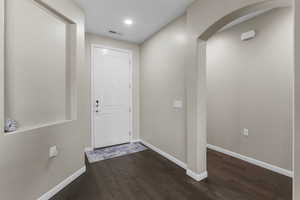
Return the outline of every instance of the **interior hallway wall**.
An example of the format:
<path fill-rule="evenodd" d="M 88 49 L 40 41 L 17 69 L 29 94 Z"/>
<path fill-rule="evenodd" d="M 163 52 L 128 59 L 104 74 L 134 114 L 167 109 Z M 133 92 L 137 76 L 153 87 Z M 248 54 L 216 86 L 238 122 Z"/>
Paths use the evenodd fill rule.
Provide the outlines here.
<path fill-rule="evenodd" d="M 208 117 L 208 143 L 247 156 L 288 170 L 292 170 L 292 127 L 293 52 L 293 14 L 292 9 L 285 8 L 283 9 L 276 9 L 224 31 L 216 34 L 208 41 L 207 49 Z M 241 41 L 240 37 L 242 33 L 250 30 L 257 30 L 257 37 L 249 41 Z M 249 129 L 249 137 L 243 136 L 241 133 L 244 128 Z"/>
<path fill-rule="evenodd" d="M 186 16 L 183 16 L 168 25 L 141 45 L 141 51 L 141 132 L 140 137 L 147 142 L 170 154 L 183 162 L 186 162 L 186 133 L 185 78 L 185 70 L 186 34 Z M 179 109 L 173 108 L 173 100 L 179 100 L 183 102 L 183 108 Z"/>
<path fill-rule="evenodd" d="M 33 200 L 37 199 L 67 178 L 78 170 L 85 166 L 84 155 L 84 148 L 88 137 L 87 132 L 89 125 L 89 109 L 88 94 L 87 92 L 89 87 L 87 74 L 84 63 L 84 42 L 85 38 L 84 19 L 84 12 L 70 0 L 40 0 L 52 8 L 78 24 L 75 40 L 77 48 L 75 54 L 76 66 L 77 112 L 77 120 L 72 121 L 13 134 L 7 135 L 0 133 L 0 199 L 7 200 Z M 26 3 L 29 8 L 38 9 L 34 1 L 24 0 L 17 0 L 15 5 L 22 5 Z M 49 159 L 49 147 L 55 145 L 57 146 L 59 153 L 57 157 L 53 159 Z M 35 29 L 35 23 L 45 23 L 44 18 L 37 18 L 25 27 L 30 31 Z M 26 12 L 15 12 L 14 17 L 6 20 L 15 20 L 24 17 L 24 15 L 33 15 Z M 23 42 L 26 41 L 28 46 L 32 41 L 23 35 L 19 34 L 19 39 L 23 37 Z M 48 59 L 54 57 L 50 54 L 57 49 L 47 49 L 49 55 Z M 46 35 L 37 35 L 34 39 L 38 41 Z M 43 57 L 37 57 L 35 64 L 39 65 L 39 59 L 46 59 Z M 29 53 L 34 53 L 37 49 L 28 49 Z M 53 29 L 52 35 L 55 36 L 57 30 Z M 1 19 L 0 26 L 3 30 L 3 22 Z M 0 3 L 0 16 L 3 8 Z M 48 96 L 49 101 L 54 97 Z M 13 35 L 9 35 L 6 37 L 13 37 Z M 58 66 L 53 66 L 55 70 Z M 25 96 L 27 91 L 23 91 Z M 38 99 L 39 93 L 36 93 Z M 0 101 L 3 102 L 2 97 Z M 4 44 L 0 42 L 0 45 Z"/>
<path fill-rule="evenodd" d="M 91 33 L 86 33 L 86 59 L 87 73 L 89 73 L 89 77 L 91 78 L 91 45 L 93 44 L 105 46 L 115 48 L 123 49 L 132 51 L 133 61 L 133 138 L 134 140 L 139 139 L 140 127 L 140 86 L 139 88 L 140 82 L 140 76 L 139 78 L 140 70 L 140 49 L 139 45 L 136 44 L 123 41 L 117 40 L 110 38 L 93 34 Z M 89 97 L 91 103 L 91 91 L 89 91 Z M 91 146 L 91 135 L 90 137 L 89 143 Z"/>

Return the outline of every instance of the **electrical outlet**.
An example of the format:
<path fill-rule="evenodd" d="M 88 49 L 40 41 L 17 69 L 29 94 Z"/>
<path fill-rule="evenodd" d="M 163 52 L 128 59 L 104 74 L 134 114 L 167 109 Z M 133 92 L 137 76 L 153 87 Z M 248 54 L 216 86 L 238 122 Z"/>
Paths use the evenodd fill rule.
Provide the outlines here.
<path fill-rule="evenodd" d="M 242 132 L 243 135 L 245 136 L 249 136 L 249 130 L 245 128 L 244 128 Z"/>
<path fill-rule="evenodd" d="M 50 146 L 49 153 L 49 158 L 53 158 L 58 156 L 58 151 L 56 146 L 52 146 L 51 148 Z"/>

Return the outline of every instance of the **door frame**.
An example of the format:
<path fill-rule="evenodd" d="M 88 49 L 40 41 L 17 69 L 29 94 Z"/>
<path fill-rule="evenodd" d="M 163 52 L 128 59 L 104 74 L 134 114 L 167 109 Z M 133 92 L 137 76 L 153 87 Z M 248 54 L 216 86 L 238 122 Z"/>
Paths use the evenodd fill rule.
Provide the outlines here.
<path fill-rule="evenodd" d="M 91 99 L 90 103 L 91 121 L 90 126 L 91 124 L 91 141 L 92 149 L 95 149 L 95 142 L 94 121 L 94 96 L 95 98 L 94 89 L 94 68 L 95 70 L 94 61 L 94 49 L 98 48 L 111 50 L 129 54 L 130 63 L 129 72 L 129 86 L 128 84 L 129 90 L 129 105 L 131 109 L 129 113 L 129 123 L 130 121 L 129 128 L 129 143 L 133 142 L 133 112 L 134 108 L 133 101 L 133 54 L 131 50 L 124 49 L 107 46 L 103 45 L 95 44 L 91 44 L 91 84 Z"/>

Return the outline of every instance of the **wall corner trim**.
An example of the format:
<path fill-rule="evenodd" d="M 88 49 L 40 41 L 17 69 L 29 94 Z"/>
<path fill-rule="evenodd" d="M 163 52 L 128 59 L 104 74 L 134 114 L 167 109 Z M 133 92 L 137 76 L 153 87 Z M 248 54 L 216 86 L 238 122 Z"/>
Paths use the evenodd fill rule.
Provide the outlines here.
<path fill-rule="evenodd" d="M 280 174 L 288 177 L 292 178 L 294 177 L 294 173 L 291 171 L 275 166 L 255 159 L 230 151 L 220 147 L 209 144 L 207 144 L 207 148 L 213 150 L 230 156 L 244 161 L 255 165 L 269 170 Z"/>
<path fill-rule="evenodd" d="M 71 183 L 80 176 L 86 172 L 86 166 L 83 167 L 67 178 L 43 195 L 36 200 L 49 200 L 51 198 L 63 189 L 68 185 Z"/>
<path fill-rule="evenodd" d="M 208 172 L 206 171 L 200 174 L 198 174 L 194 172 L 191 170 L 187 169 L 186 172 L 187 175 L 195 180 L 199 182 L 207 178 L 208 178 Z"/>
<path fill-rule="evenodd" d="M 183 162 L 171 155 L 161 150 L 153 145 L 149 143 L 144 141 L 145 140 L 140 140 L 140 142 L 149 148 L 166 158 L 176 164 L 184 169 L 188 168 L 187 167 L 187 164 Z"/>

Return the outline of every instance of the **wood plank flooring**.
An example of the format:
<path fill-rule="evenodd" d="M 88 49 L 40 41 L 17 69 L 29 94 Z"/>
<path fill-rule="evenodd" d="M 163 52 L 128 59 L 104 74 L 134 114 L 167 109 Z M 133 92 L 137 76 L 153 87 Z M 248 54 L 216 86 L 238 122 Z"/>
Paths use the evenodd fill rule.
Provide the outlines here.
<path fill-rule="evenodd" d="M 185 175 L 185 170 L 179 167 L 153 151 L 149 150 L 137 153 L 109 160 L 102 161 L 94 164 L 87 163 L 87 172 L 50 200 L 292 200 L 292 179 L 272 172 L 217 152 L 208 149 L 208 168 L 209 178 L 202 182 L 196 182 Z"/>

